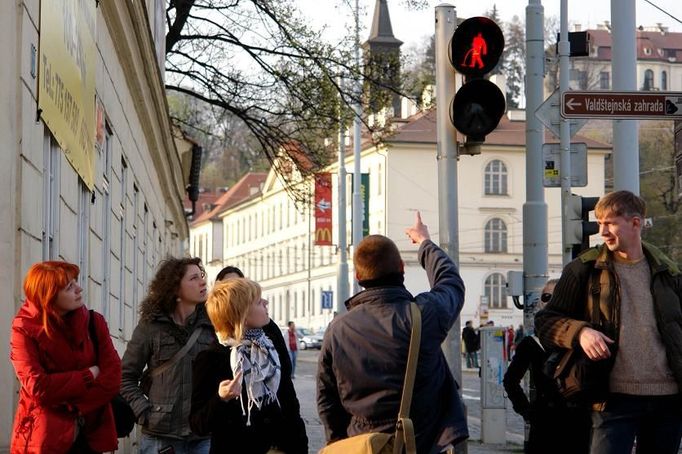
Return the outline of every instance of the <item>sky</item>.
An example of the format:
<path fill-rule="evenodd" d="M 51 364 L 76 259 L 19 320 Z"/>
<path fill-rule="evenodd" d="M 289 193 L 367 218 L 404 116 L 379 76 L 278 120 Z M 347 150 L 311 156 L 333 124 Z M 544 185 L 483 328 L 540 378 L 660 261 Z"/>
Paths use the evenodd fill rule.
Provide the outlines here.
<path fill-rule="evenodd" d="M 515 14 L 525 23 L 525 10 L 529 0 L 451 0 L 447 2 L 429 0 L 429 7 L 419 11 L 408 11 L 401 0 L 388 0 L 389 9 L 395 37 L 401 40 L 407 45 L 418 45 L 434 32 L 434 7 L 444 2 L 455 6 L 458 18 L 481 15 L 496 5 L 502 20 L 509 21 Z M 352 19 L 350 8 L 344 4 L 354 4 L 355 0 L 296 0 L 301 9 L 314 23 L 327 25 L 330 38 L 345 32 Z M 580 23 L 583 29 L 593 28 L 607 20 L 611 21 L 610 12 L 611 0 L 568 0 L 569 24 Z M 636 8 L 636 25 L 653 26 L 660 22 L 674 32 L 682 32 L 682 25 L 644 0 L 635 0 Z M 358 0 L 361 11 L 361 41 L 366 40 L 376 0 Z M 682 21 L 682 2 L 678 0 L 649 0 L 654 4 L 665 10 Z M 558 24 L 560 8 L 560 0 L 542 0 L 545 17 L 555 16 Z"/>

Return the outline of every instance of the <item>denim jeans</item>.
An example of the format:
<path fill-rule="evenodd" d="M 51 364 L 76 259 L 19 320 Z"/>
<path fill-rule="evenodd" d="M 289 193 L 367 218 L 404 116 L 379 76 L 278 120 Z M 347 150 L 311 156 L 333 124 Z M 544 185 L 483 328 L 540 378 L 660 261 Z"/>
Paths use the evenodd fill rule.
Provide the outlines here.
<path fill-rule="evenodd" d="M 469 368 L 479 368 L 478 353 L 479 352 L 475 351 L 473 352 L 466 352 L 465 356 L 466 358 L 466 367 Z"/>
<path fill-rule="evenodd" d="M 295 376 L 296 364 L 297 354 L 297 350 L 290 350 L 289 352 L 292 365 L 291 376 L 293 379 Z"/>
<path fill-rule="evenodd" d="M 682 398 L 676 395 L 670 396 L 638 396 L 619 394 L 611 394 L 607 400 L 604 411 L 592 411 L 592 431 L 591 454 L 630 454 L 636 438 L 636 454 L 677 454 L 682 436 Z"/>
<path fill-rule="evenodd" d="M 171 447 L 174 449 L 168 451 L 167 454 L 209 454 L 210 448 L 210 439 L 192 440 L 182 440 L 170 438 L 152 436 L 145 434 L 141 434 L 139 454 L 157 454 L 163 449 Z"/>

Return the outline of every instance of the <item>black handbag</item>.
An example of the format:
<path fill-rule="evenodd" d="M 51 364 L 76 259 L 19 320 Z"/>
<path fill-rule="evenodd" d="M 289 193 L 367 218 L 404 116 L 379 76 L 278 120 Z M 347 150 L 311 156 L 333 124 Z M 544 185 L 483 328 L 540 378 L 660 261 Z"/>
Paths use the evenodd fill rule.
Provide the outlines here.
<path fill-rule="evenodd" d="M 110 401 L 112 409 L 118 438 L 122 438 L 128 436 L 133 430 L 136 420 L 134 412 L 124 397 L 118 394 Z M 98 348 L 99 344 L 94 324 L 94 311 L 90 309 L 89 328 L 90 336 L 93 343 L 97 358 L 98 360 Z"/>
<path fill-rule="evenodd" d="M 581 403 L 591 403 L 605 400 L 608 393 L 609 374 L 615 358 L 614 348 L 610 346 L 612 355 L 608 359 L 597 361 L 590 360 L 581 347 L 577 346 L 573 349 L 563 349 L 552 352 L 544 364 L 544 373 L 554 381 L 560 393 L 566 400 Z M 591 317 L 592 328 L 603 331 L 600 314 L 601 296 L 601 284 L 609 282 L 605 275 L 606 271 L 593 273 L 591 287 L 592 310 Z"/>

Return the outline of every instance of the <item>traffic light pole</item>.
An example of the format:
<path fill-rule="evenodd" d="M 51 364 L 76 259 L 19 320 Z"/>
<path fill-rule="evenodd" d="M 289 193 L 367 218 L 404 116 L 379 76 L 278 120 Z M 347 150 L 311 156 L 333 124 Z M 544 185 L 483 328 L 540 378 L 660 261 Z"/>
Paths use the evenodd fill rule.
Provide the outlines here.
<path fill-rule="evenodd" d="M 547 207 L 544 194 L 542 148 L 544 140 L 544 128 L 542 123 L 534 114 L 526 115 L 526 201 L 523 207 L 523 264 L 524 286 L 524 330 L 531 335 L 534 331 L 534 321 L 535 306 L 539 299 L 540 293 L 547 279 L 548 265 L 548 246 Z M 526 10 L 526 53 L 527 59 L 526 82 L 526 112 L 535 112 L 543 102 L 544 60 L 545 56 L 544 45 L 544 9 L 539 0 L 530 0 Z"/>
<path fill-rule="evenodd" d="M 437 119 L 437 150 L 439 221 L 439 243 L 453 261 L 459 265 L 458 209 L 457 140 L 456 131 L 449 118 L 450 101 L 454 98 L 456 90 L 455 74 L 448 60 L 448 46 L 456 27 L 456 14 L 454 6 L 446 4 L 435 6 L 435 40 Z M 460 321 L 458 317 L 442 347 L 452 374 L 458 383 L 462 383 Z M 466 443 L 459 443 L 456 448 L 456 453 L 467 453 Z"/>
<path fill-rule="evenodd" d="M 636 15 L 635 0 L 611 0 L 612 38 L 612 68 L 613 90 L 637 90 L 636 47 Z M 640 193 L 639 166 L 639 147 L 638 120 L 613 120 L 613 162 L 614 190 L 628 190 L 636 194 Z"/>
<path fill-rule="evenodd" d="M 570 129 L 570 120 L 563 118 L 560 123 L 560 170 L 561 192 L 562 222 L 562 261 L 564 266 L 568 264 L 572 259 L 572 244 L 569 239 L 569 215 L 571 191 L 571 182 Z M 560 40 L 558 44 L 560 64 L 560 85 L 559 87 L 561 95 L 569 89 L 569 71 L 570 43 L 568 37 L 568 0 L 561 0 L 560 9 Z"/>

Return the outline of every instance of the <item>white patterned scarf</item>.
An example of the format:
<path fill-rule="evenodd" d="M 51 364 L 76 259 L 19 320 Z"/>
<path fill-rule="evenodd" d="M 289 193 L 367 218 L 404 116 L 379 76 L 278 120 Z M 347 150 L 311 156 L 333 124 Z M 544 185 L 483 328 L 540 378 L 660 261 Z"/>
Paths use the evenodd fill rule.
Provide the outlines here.
<path fill-rule="evenodd" d="M 245 386 L 248 400 L 245 412 L 243 399 L 240 397 L 243 414 L 247 415 L 247 426 L 251 425 L 251 410 L 254 405 L 260 410 L 265 405 L 276 401 L 279 406 L 277 396 L 281 375 L 281 368 L 279 358 L 272 342 L 265 334 L 262 328 L 246 330 L 242 341 L 231 349 L 230 364 L 234 375 L 242 370 L 242 382 Z"/>

